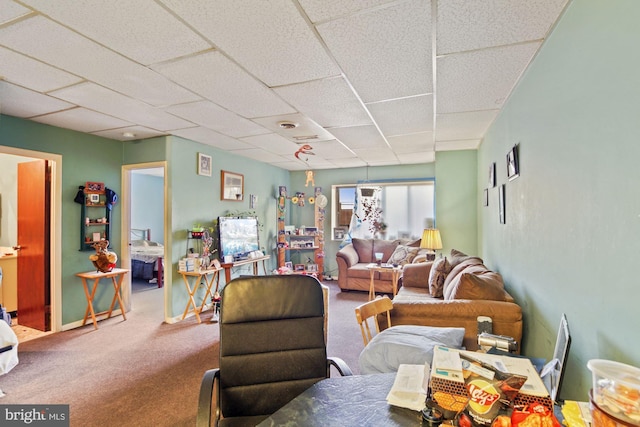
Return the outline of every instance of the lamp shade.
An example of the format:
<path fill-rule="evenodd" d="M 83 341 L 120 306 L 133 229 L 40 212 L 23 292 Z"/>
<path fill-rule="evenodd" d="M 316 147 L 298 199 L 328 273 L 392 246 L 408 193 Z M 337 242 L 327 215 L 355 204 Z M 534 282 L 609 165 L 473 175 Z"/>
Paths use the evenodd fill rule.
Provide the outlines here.
<path fill-rule="evenodd" d="M 424 229 L 421 240 L 420 248 L 424 248 L 434 250 L 438 249 L 442 249 L 442 242 L 439 230 L 437 229 Z"/>

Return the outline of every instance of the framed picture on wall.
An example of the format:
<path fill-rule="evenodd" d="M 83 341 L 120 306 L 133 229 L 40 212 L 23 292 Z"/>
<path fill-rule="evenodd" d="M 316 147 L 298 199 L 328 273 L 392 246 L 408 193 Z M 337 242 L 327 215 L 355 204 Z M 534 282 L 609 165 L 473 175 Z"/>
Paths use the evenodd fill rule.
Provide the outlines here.
<path fill-rule="evenodd" d="M 507 176 L 510 181 L 518 177 L 519 175 L 519 168 L 518 149 L 517 145 L 514 145 L 511 150 L 507 154 L 506 158 L 507 164 Z"/>
<path fill-rule="evenodd" d="M 197 174 L 204 176 L 212 176 L 212 157 L 202 153 L 198 153 L 198 159 Z"/>
<path fill-rule="evenodd" d="M 496 163 L 492 162 L 489 168 L 489 175 L 488 173 L 489 181 L 489 188 L 492 188 L 496 186 Z"/>
<path fill-rule="evenodd" d="M 499 188 L 499 217 L 501 225 L 506 223 L 505 202 L 505 184 L 502 184 Z"/>
<path fill-rule="evenodd" d="M 223 170 L 221 172 L 221 200 L 243 201 L 244 197 L 244 175 Z"/>

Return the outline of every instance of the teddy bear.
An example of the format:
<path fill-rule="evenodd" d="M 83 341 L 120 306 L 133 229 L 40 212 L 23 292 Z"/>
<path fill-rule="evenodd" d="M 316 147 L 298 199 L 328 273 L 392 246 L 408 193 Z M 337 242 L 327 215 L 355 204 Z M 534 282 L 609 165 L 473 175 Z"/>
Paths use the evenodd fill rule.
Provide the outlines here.
<path fill-rule="evenodd" d="M 89 256 L 89 258 L 92 262 L 99 272 L 106 273 L 111 271 L 115 268 L 118 258 L 116 253 L 108 250 L 109 242 L 108 240 L 103 240 L 96 242 L 92 245 L 96 252 L 96 253 Z"/>

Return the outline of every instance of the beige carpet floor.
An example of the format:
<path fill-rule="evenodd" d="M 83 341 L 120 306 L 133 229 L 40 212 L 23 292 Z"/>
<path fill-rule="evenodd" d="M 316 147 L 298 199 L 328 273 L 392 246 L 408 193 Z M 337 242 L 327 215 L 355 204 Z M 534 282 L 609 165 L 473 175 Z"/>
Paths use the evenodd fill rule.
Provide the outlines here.
<path fill-rule="evenodd" d="M 162 313 L 163 291 L 153 286 L 140 292 L 134 292 L 132 300 L 133 310 L 127 314 L 126 322 L 120 316 L 100 321 L 98 331 L 91 325 L 19 343 L 19 364 L 10 372 L 0 377 L 0 387 L 7 395 L 0 399 L 0 404 L 69 404 L 71 426 L 194 426 L 200 380 L 205 370 L 217 367 L 219 331 L 216 323 L 210 322 L 212 311 L 203 312 L 201 325 L 192 317 L 175 324 L 164 324 Z M 366 293 L 340 292 L 336 282 L 326 282 L 330 288 L 328 354 L 342 358 L 358 373 L 357 358 L 364 345 L 355 319 L 354 308 L 368 299 Z"/>

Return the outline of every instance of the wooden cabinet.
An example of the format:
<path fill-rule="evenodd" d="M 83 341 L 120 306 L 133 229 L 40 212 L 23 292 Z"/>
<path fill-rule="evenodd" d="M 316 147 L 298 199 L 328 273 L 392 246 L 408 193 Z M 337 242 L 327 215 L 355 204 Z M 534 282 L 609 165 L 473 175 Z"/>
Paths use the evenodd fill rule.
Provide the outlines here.
<path fill-rule="evenodd" d="M 103 183 L 88 182 L 84 190 L 84 203 L 81 203 L 80 243 L 80 251 L 93 250 L 93 243 L 102 240 L 110 240 L 111 211 L 107 205 L 107 198 L 104 185 Z"/>
<path fill-rule="evenodd" d="M 13 312 L 17 311 L 17 255 L 1 257 L 0 260 L 0 268 L 2 272 L 2 278 L 0 281 L 0 303 L 5 307 L 8 312 Z"/>

